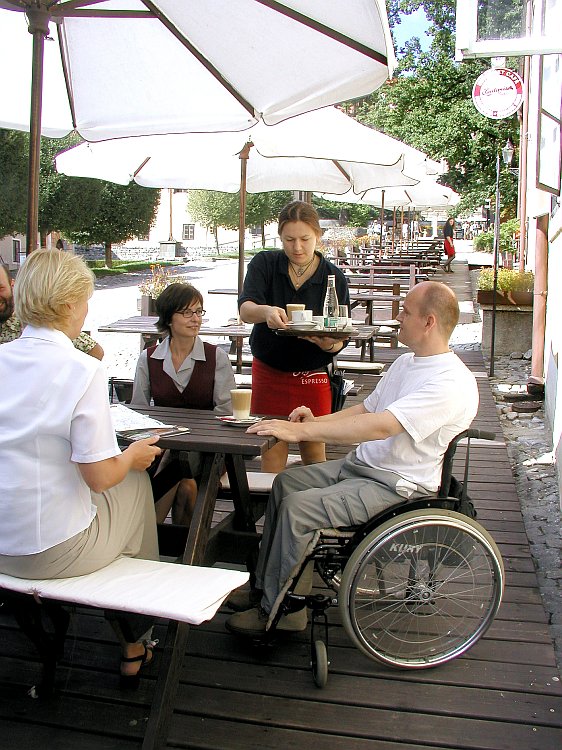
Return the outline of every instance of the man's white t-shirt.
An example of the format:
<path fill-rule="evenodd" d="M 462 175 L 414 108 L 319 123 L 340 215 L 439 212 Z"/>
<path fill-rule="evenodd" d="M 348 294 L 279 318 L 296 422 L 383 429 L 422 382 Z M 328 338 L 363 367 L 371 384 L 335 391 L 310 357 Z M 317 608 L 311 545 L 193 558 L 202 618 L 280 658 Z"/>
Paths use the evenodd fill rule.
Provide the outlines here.
<path fill-rule="evenodd" d="M 392 413 L 404 428 L 404 432 L 384 440 L 367 441 L 358 446 L 357 455 L 360 460 L 375 468 L 394 472 L 422 491 L 436 491 L 440 484 L 442 460 L 448 445 L 455 436 L 469 427 L 477 412 L 479 400 L 478 390 L 475 377 L 453 352 L 419 358 L 412 353 L 403 354 L 393 363 L 376 388 L 363 402 L 366 410 L 375 414 L 387 410 Z"/>
<path fill-rule="evenodd" d="M 89 488 L 83 479 L 77 464 L 101 461 L 120 454 L 110 415 L 106 375 L 101 362 L 75 349 L 68 337 L 59 330 L 26 326 L 20 339 L 0 346 L 0 381 L 2 389 L 0 406 L 0 555 L 26 555 L 41 552 L 74 536 L 88 527 L 96 513 Z"/>

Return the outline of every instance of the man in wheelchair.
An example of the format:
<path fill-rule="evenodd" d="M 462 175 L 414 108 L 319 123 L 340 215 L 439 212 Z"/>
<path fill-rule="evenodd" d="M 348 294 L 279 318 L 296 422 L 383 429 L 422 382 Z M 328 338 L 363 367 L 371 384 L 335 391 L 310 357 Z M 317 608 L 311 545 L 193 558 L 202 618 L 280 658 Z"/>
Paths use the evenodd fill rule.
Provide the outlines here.
<path fill-rule="evenodd" d="M 449 339 L 459 319 L 459 307 L 455 294 L 441 282 L 428 281 L 417 285 L 407 295 L 398 318 L 400 325 L 398 340 L 412 350 L 398 358 L 364 402 L 339 412 L 316 418 L 305 405 L 295 409 L 288 420 L 264 420 L 249 428 L 249 432 L 274 436 L 287 442 L 320 441 L 335 444 L 359 444 L 343 459 L 285 470 L 275 478 L 267 506 L 264 529 L 256 572 L 256 589 L 235 594 L 232 608 L 241 609 L 227 620 L 227 629 L 234 633 L 256 637 L 266 633 L 285 594 L 286 583 L 296 575 L 309 551 L 309 545 L 318 529 L 347 527 L 362 524 L 383 510 L 405 500 L 435 493 L 439 486 L 444 454 L 451 440 L 469 427 L 477 412 L 479 397 L 474 375 L 449 348 Z M 299 631 L 307 627 L 306 609 L 282 616 L 277 625 L 278 630 Z"/>

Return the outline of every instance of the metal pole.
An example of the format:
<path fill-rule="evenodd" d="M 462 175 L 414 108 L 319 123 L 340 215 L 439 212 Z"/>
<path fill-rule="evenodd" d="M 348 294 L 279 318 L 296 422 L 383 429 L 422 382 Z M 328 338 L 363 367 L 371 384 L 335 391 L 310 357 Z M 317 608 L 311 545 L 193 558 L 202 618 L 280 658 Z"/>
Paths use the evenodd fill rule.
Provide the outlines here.
<path fill-rule="evenodd" d="M 26 255 L 37 248 L 39 199 L 41 124 L 43 77 L 44 40 L 49 33 L 50 14 L 42 8 L 32 8 L 25 13 L 28 19 L 28 31 L 33 37 L 31 98 L 30 117 L 30 132 L 28 174 L 28 204 L 26 230 Z"/>
<path fill-rule="evenodd" d="M 239 215 L 239 253 L 238 276 L 238 294 L 241 295 L 244 279 L 244 263 L 245 241 L 246 205 L 246 184 L 247 162 L 249 157 L 250 149 L 253 144 L 249 142 L 244 146 L 239 155 L 241 162 L 241 167 Z"/>
<path fill-rule="evenodd" d="M 494 229 L 493 264 L 493 287 L 492 310 L 491 332 L 490 355 L 490 364 L 489 375 L 493 377 L 494 373 L 495 337 L 496 309 L 497 299 L 497 284 L 498 268 L 500 221 L 500 188 L 499 184 L 500 176 L 500 156 L 498 151 L 496 162 L 496 191 L 495 206 Z"/>
<path fill-rule="evenodd" d="M 173 242 L 173 189 L 169 187 L 169 242 Z"/>

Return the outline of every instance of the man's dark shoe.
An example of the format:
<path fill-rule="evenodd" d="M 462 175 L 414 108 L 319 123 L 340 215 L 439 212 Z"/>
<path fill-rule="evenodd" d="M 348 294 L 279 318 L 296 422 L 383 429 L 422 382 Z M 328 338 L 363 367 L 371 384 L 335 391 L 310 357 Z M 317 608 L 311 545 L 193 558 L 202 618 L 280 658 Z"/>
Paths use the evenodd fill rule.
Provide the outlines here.
<path fill-rule="evenodd" d="M 256 637 L 263 636 L 266 632 L 266 626 L 270 615 L 261 607 L 257 607 L 243 612 L 239 612 L 229 617 L 225 624 L 227 630 L 232 633 L 245 636 Z M 306 608 L 297 612 L 286 615 L 281 618 L 277 626 L 277 630 L 287 632 L 299 632 L 305 630 L 307 626 L 307 615 Z"/>
<path fill-rule="evenodd" d="M 232 592 L 225 602 L 226 606 L 230 609 L 237 612 L 245 611 L 259 606 L 264 592 L 260 589 L 253 589 L 241 588 Z"/>

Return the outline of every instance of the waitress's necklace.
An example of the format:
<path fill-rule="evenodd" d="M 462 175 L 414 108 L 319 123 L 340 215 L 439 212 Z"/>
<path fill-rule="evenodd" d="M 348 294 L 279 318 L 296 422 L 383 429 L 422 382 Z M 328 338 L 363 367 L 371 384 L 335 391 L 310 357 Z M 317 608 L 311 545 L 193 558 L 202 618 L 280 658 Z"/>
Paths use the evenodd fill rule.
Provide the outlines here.
<path fill-rule="evenodd" d="M 307 264 L 301 266 L 293 264 L 293 262 L 289 260 L 289 264 L 295 275 L 299 278 L 303 276 L 313 264 L 315 260 L 315 254 L 312 258 Z"/>

